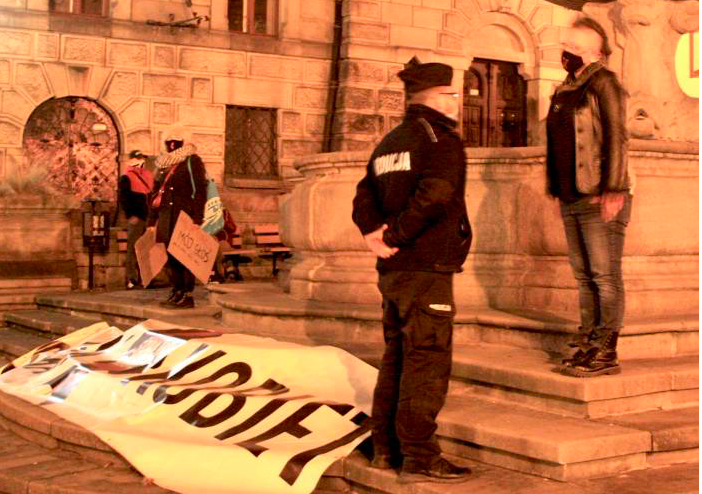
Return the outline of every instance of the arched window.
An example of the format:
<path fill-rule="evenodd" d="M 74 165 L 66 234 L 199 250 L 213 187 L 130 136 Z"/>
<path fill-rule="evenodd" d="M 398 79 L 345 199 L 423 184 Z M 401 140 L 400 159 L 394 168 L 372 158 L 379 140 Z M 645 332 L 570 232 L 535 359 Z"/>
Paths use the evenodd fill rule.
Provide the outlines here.
<path fill-rule="evenodd" d="M 30 116 L 24 131 L 23 144 L 25 155 L 30 163 L 45 166 L 48 174 L 47 180 L 57 190 L 62 193 L 75 195 L 80 200 L 92 198 L 115 201 L 118 175 L 119 136 L 113 120 L 106 110 L 92 100 L 76 97 L 66 97 L 46 101 L 36 108 Z"/>

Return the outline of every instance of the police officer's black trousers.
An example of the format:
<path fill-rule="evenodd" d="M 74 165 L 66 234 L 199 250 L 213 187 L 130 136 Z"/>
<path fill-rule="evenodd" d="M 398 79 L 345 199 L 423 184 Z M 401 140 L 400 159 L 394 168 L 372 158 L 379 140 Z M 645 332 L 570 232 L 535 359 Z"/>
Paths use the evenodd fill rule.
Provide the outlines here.
<path fill-rule="evenodd" d="M 394 271 L 379 274 L 379 288 L 383 296 L 383 317 L 384 337 L 386 345 L 374 394 L 372 414 L 373 422 L 373 441 L 375 454 L 401 455 L 407 460 L 429 464 L 442 453 L 435 437 L 437 415 L 444 405 L 451 371 L 452 345 L 452 326 L 455 309 L 452 286 L 453 273 Z"/>
<path fill-rule="evenodd" d="M 173 287 L 173 290 L 184 293 L 192 293 L 195 285 L 195 278 L 188 268 L 186 267 L 170 254 L 168 254 L 168 263 L 170 275 L 170 281 Z"/>

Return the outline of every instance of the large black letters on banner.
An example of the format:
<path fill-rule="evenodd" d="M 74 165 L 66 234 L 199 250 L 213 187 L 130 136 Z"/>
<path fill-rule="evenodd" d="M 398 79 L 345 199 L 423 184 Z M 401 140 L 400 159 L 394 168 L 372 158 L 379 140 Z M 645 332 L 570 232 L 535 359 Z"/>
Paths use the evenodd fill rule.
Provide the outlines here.
<path fill-rule="evenodd" d="M 363 412 L 358 412 L 351 421 L 359 427 L 342 437 L 325 445 L 299 453 L 291 458 L 286 464 L 280 474 L 281 478 L 290 485 L 293 485 L 308 462 L 318 456 L 329 452 L 351 442 L 369 431 L 371 427 L 370 421 L 368 415 Z"/>

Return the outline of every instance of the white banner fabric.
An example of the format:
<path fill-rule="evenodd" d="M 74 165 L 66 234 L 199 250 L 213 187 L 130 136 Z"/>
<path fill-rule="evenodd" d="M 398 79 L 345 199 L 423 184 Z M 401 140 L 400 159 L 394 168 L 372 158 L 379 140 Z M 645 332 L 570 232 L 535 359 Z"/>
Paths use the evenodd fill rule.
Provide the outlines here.
<path fill-rule="evenodd" d="M 329 465 L 350 453 L 368 434 L 370 409 L 377 370 L 343 350 L 329 346 L 309 347 L 249 335 L 221 333 L 148 320 L 124 332 L 101 322 L 44 345 L 0 369 L 0 389 L 46 409 L 89 430 L 125 457 L 137 470 L 163 488 L 182 493 L 292 494 L 311 493 Z"/>

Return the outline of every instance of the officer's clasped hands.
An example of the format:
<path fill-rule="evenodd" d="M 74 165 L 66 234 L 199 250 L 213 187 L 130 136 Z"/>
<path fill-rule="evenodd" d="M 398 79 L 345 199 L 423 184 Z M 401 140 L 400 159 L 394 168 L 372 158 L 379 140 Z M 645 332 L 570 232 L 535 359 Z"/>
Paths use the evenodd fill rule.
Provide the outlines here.
<path fill-rule="evenodd" d="M 369 249 L 378 257 L 386 259 L 398 252 L 399 248 L 387 246 L 383 240 L 383 233 L 388 227 L 387 225 L 383 225 L 382 227 L 364 236 L 364 239 Z"/>

